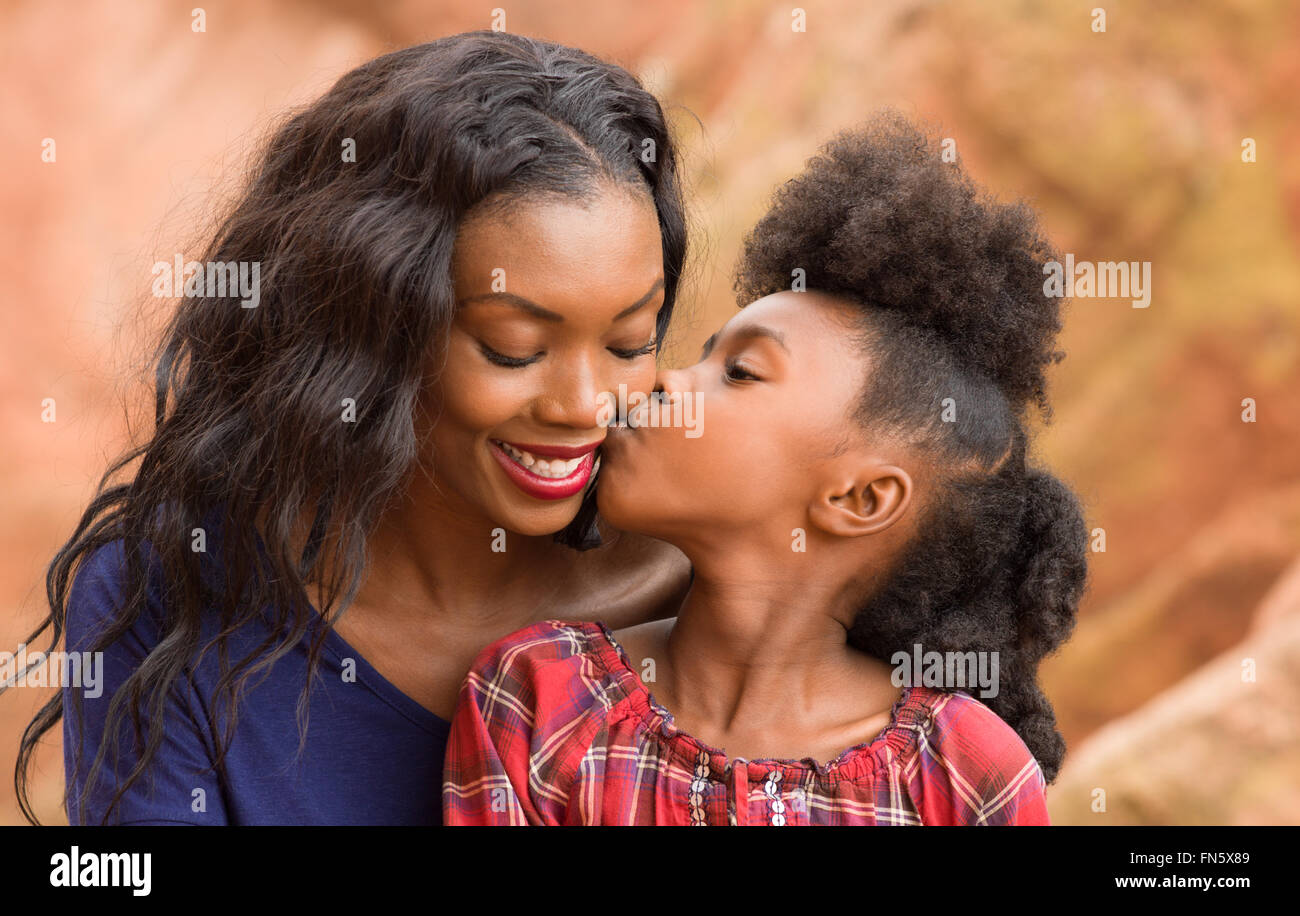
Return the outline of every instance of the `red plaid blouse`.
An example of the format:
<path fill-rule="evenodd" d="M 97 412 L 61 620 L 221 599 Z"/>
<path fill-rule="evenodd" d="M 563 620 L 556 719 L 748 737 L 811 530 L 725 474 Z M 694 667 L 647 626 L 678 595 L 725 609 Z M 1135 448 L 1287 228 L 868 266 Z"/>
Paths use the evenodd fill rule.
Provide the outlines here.
<path fill-rule="evenodd" d="M 657 704 L 604 623 L 547 620 L 502 638 L 480 653 L 461 689 L 447 749 L 443 788 L 444 823 L 451 825 L 821 825 L 1048 824 L 1043 773 L 1017 733 L 986 706 L 964 692 L 947 693 L 921 686 L 906 688 L 891 711 L 891 723 L 872 741 L 847 750 L 831 762 L 732 758 L 673 727 L 673 716 Z"/>

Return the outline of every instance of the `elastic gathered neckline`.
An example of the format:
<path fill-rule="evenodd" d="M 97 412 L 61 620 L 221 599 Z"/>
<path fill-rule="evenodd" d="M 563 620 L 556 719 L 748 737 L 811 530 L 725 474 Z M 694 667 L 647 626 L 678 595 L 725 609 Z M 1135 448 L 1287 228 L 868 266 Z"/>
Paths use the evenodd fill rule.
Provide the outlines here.
<path fill-rule="evenodd" d="M 631 714 L 635 715 L 668 753 L 689 770 L 706 760 L 714 778 L 728 775 L 734 763 L 744 762 L 748 767 L 768 773 L 774 771 L 803 780 L 813 777 L 830 783 L 855 780 L 895 760 L 906 759 L 916 748 L 919 734 L 927 727 L 936 693 L 926 687 L 909 685 L 891 707 L 890 722 L 870 740 L 848 748 L 824 764 L 808 756 L 799 760 L 780 758 L 731 758 L 722 750 L 678 729 L 670 712 L 659 704 L 634 669 L 625 651 L 604 623 L 598 621 L 581 624 L 592 639 L 595 659 L 620 688 Z"/>

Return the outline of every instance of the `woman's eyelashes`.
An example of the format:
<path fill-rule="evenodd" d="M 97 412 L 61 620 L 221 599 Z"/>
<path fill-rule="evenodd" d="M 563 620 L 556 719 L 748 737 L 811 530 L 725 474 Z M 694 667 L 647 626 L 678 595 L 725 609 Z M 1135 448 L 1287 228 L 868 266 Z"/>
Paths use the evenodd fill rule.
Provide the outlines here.
<path fill-rule="evenodd" d="M 546 351 L 540 351 L 528 357 L 512 357 L 497 351 L 480 341 L 479 346 L 484 357 L 492 364 L 506 368 L 523 368 L 536 362 L 546 355 Z M 630 349 L 612 347 L 606 348 L 619 359 L 632 360 L 653 353 L 657 345 L 657 341 L 653 339 L 643 345 Z"/>
<path fill-rule="evenodd" d="M 492 364 L 507 368 L 522 368 L 537 362 L 544 354 L 543 350 L 529 357 L 513 357 L 497 352 L 480 341 L 479 346 L 484 357 Z"/>
<path fill-rule="evenodd" d="M 656 349 L 657 343 L 656 339 L 652 339 L 645 344 L 639 347 L 631 349 L 609 348 L 610 352 L 623 359 L 629 360 L 653 353 Z"/>

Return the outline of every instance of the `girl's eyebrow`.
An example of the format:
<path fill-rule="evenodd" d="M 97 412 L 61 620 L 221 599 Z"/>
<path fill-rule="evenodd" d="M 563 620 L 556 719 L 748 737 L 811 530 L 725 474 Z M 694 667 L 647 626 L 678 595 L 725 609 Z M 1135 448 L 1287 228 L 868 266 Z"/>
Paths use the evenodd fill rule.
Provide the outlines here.
<path fill-rule="evenodd" d="M 458 306 L 485 300 L 495 301 L 520 309 L 537 318 L 556 323 L 564 322 L 564 318 L 561 314 L 547 309 L 524 297 L 506 292 L 492 292 L 466 297 L 457 302 Z M 634 313 L 651 301 L 656 293 L 663 288 L 664 282 L 663 277 L 659 277 L 649 290 L 637 301 L 614 316 L 612 321 L 616 322 Z"/>
<path fill-rule="evenodd" d="M 777 330 L 761 325 L 748 325 L 732 333 L 739 340 L 746 340 L 756 338 L 765 338 L 773 340 L 790 356 L 790 351 L 783 335 Z M 719 337 L 722 333 L 721 329 L 708 338 L 702 348 L 700 359 L 706 359 L 716 344 Z"/>

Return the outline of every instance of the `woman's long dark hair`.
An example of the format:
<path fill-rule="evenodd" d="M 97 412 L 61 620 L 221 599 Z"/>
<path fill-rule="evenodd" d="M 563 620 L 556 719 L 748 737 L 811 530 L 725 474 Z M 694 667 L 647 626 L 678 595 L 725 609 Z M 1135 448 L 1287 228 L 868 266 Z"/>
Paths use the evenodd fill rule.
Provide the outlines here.
<path fill-rule="evenodd" d="M 940 145 L 895 112 L 884 112 L 860 129 L 840 134 L 777 192 L 771 208 L 747 238 L 735 286 L 741 304 L 790 287 L 792 274 L 802 268 L 808 288 L 835 294 L 858 305 L 854 334 L 870 357 L 871 373 L 854 421 L 869 430 L 897 432 L 933 459 L 939 475 L 920 504 L 918 532 L 852 624 L 849 644 L 889 663 L 896 652 L 989 652 L 999 661 L 999 693 L 982 701 L 1017 731 L 1051 783 L 1066 752 L 1051 705 L 1038 684 L 1039 662 L 1069 637 L 1086 580 L 1087 532 L 1077 499 L 1055 476 L 1029 465 L 1025 415 L 1031 406 L 1051 420 L 1044 371 L 1064 355 L 1055 349 L 1062 302 L 1045 295 L 1043 265 L 1057 258 L 1029 206 L 999 203 L 981 192 L 956 164 L 942 161 Z"/>
<path fill-rule="evenodd" d="M 458 226 L 474 206 L 534 194 L 586 197 L 602 181 L 643 187 L 655 203 L 662 235 L 665 299 L 657 320 L 660 339 L 670 319 L 686 258 L 686 226 L 676 152 L 661 106 L 628 72 L 575 49 L 515 35 L 484 31 L 453 36 L 382 56 L 344 75 L 324 97 L 289 118 L 273 134 L 240 199 L 215 233 L 202 261 L 260 263 L 260 304 L 243 309 L 234 298 L 183 297 L 160 342 L 154 365 L 154 428 L 149 439 L 111 464 L 74 532 L 47 570 L 48 616 L 26 642 L 48 635 L 53 648 L 65 634 L 71 584 L 83 560 L 118 539 L 125 549 L 121 606 L 89 651 L 103 650 L 127 633 L 145 609 L 150 578 L 156 577 L 165 610 L 160 640 L 110 700 L 104 736 L 85 782 L 89 787 L 105 764 L 105 749 L 136 744 L 135 764 L 116 787 L 108 812 L 145 772 L 161 743 L 164 703 L 189 665 L 203 652 L 215 650 L 222 666 L 213 718 L 218 768 L 234 733 L 239 699 L 251 680 L 300 642 L 319 615 L 331 625 L 356 595 L 365 565 L 367 538 L 385 506 L 396 497 L 419 453 L 414 415 L 433 352 L 454 313 L 449 263 Z M 28 770 L 37 743 L 63 716 L 58 696 L 41 709 L 23 734 L 15 775 L 18 802 L 29 821 Z M 257 618 L 271 621 L 271 636 L 242 658 L 229 658 L 229 638 Z M 191 531 L 215 521 L 220 523 L 220 575 L 191 546 Z M 587 510 L 559 539 L 581 545 L 592 521 Z M 293 532 L 306 520 L 311 532 L 305 551 L 294 550 Z M 326 627 L 310 644 L 309 671 L 315 671 Z M 307 598 L 308 585 L 317 585 L 323 598 L 318 616 Z M 355 402 L 356 423 L 340 422 L 345 398 Z M 310 675 L 298 706 L 303 729 Z M 68 804 L 85 813 L 84 794 Z"/>

